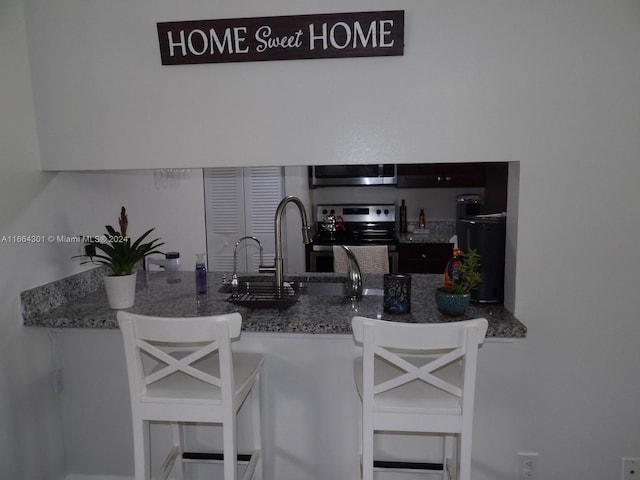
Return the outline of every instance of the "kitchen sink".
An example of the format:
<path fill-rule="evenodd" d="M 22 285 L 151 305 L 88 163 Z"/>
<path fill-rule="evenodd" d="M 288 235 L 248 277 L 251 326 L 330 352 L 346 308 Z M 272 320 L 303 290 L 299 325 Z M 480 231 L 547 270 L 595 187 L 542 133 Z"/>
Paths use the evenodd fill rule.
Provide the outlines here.
<path fill-rule="evenodd" d="M 258 309 L 284 309 L 293 305 L 297 300 L 300 294 L 298 290 L 294 289 L 291 285 L 286 283 L 282 289 L 277 288 L 272 281 L 243 281 L 239 278 L 239 283 L 238 292 L 232 293 L 228 300 L 231 303 L 249 308 Z M 231 285 L 227 287 L 231 292 Z"/>
<path fill-rule="evenodd" d="M 265 281 L 264 277 L 257 279 L 253 277 L 240 277 L 238 291 L 233 294 L 230 284 L 225 284 L 219 289 L 220 293 L 232 293 L 228 300 L 232 303 L 254 309 L 269 308 L 283 309 L 291 306 L 298 301 L 299 295 L 310 296 L 345 296 L 345 282 L 312 281 L 298 282 L 285 282 L 283 290 L 277 290 L 272 280 Z M 382 296 L 384 290 L 380 289 L 363 288 L 363 296 Z"/>
<path fill-rule="evenodd" d="M 265 288 L 274 284 L 270 279 L 265 279 L 265 277 L 260 277 L 256 276 L 254 277 L 249 276 L 245 277 L 238 277 L 239 287 L 238 293 L 247 291 L 252 288 L 260 287 L 261 288 Z M 221 293 L 232 293 L 231 282 L 226 282 L 217 290 Z"/>
<path fill-rule="evenodd" d="M 304 282 L 298 284 L 302 294 L 306 295 L 323 296 L 345 296 L 345 283 L 341 282 Z M 383 290 L 381 289 L 363 288 L 362 296 L 383 296 Z"/>
<path fill-rule="evenodd" d="M 345 284 L 341 282 L 299 282 L 295 284 L 297 289 L 301 291 L 302 294 L 316 296 L 320 295 L 327 296 L 345 296 Z"/>
<path fill-rule="evenodd" d="M 363 296 L 382 296 L 385 294 L 384 293 L 383 289 L 365 288 L 363 288 Z"/>

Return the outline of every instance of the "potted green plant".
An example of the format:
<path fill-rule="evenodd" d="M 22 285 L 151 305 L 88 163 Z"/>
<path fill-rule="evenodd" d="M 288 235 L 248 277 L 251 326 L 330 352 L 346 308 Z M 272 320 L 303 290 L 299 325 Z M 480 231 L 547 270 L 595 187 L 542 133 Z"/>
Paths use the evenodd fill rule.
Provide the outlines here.
<path fill-rule="evenodd" d="M 458 316 L 464 313 L 469 303 L 472 291 L 476 289 L 482 282 L 482 276 L 480 272 L 481 260 L 480 254 L 474 249 L 470 249 L 466 252 L 462 252 L 455 256 L 447 267 L 448 278 L 447 278 L 444 286 L 437 288 L 436 293 L 436 303 L 439 309 L 443 314 L 451 316 Z"/>
<path fill-rule="evenodd" d="M 163 253 L 156 249 L 165 243 L 158 238 L 144 242 L 154 229 L 149 229 L 133 242 L 127 234 L 128 220 L 125 207 L 122 207 L 119 219 L 119 232 L 109 224 L 105 226 L 107 232 L 102 241 L 96 242 L 91 245 L 100 252 L 77 256 L 85 259 L 81 264 L 89 263 L 100 264 L 109 268 L 111 273 L 104 277 L 106 291 L 110 307 L 114 309 L 128 308 L 134 305 L 135 298 L 136 266 L 147 254 Z"/>

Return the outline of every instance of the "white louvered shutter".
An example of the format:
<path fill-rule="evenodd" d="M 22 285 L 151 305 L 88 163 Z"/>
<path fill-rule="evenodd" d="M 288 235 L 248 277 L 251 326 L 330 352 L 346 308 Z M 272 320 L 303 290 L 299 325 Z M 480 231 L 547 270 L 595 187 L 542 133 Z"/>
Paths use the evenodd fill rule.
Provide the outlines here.
<path fill-rule="evenodd" d="M 205 210 L 207 238 L 208 268 L 223 271 L 233 271 L 233 251 L 236 242 L 243 236 L 252 235 L 259 239 L 263 245 L 265 264 L 272 264 L 275 256 L 274 233 L 274 213 L 284 194 L 282 167 L 251 167 L 249 168 L 218 168 L 204 169 Z M 245 241 L 238 247 L 237 272 L 257 272 L 259 263 L 259 249 L 254 241 Z"/>
<path fill-rule="evenodd" d="M 277 207 L 283 197 L 284 191 L 282 167 L 253 167 L 244 169 L 245 193 L 245 213 L 246 235 L 253 235 L 263 243 L 265 264 L 273 265 L 275 256 L 275 241 L 274 218 Z M 259 249 L 254 248 L 255 242 L 250 241 L 245 250 L 248 254 L 247 264 L 249 271 L 257 271 L 259 264 Z"/>

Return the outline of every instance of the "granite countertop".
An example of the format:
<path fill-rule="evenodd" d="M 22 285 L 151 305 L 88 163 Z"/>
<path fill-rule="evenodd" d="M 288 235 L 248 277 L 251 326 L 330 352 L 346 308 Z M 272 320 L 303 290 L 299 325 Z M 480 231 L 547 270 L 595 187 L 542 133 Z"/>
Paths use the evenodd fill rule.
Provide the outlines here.
<path fill-rule="evenodd" d="M 456 224 L 455 220 L 428 220 L 424 228 L 416 228 L 412 233 L 402 233 L 398 231 L 397 235 L 400 243 L 450 243 L 450 239 L 456 234 Z"/>
<path fill-rule="evenodd" d="M 448 236 L 443 236 L 442 234 L 429 232 L 430 231 L 422 231 L 417 229 L 414 233 L 397 233 L 399 243 L 403 244 L 410 243 L 453 243 L 450 240 L 452 235 Z"/>
<path fill-rule="evenodd" d="M 208 293 L 199 295 L 195 293 L 195 276 L 193 272 L 179 272 L 169 277 L 164 272 L 150 273 L 139 272 L 135 305 L 127 311 L 148 315 L 184 317 L 221 314 L 237 311 L 243 315 L 243 331 L 260 332 L 285 332 L 319 334 L 351 334 L 351 318 L 356 315 L 393 321 L 416 323 L 436 323 L 484 317 L 490 322 L 487 337 L 525 337 L 527 328 L 502 305 L 471 304 L 463 316 L 453 318 L 442 315 L 435 306 L 434 291 L 441 282 L 441 275 L 423 274 L 412 274 L 411 313 L 399 315 L 385 314 L 381 295 L 364 296 L 356 301 L 340 296 L 318 296 L 301 294 L 296 303 L 284 310 L 268 309 L 251 309 L 228 302 L 229 294 L 218 292 L 225 279 L 231 279 L 230 273 L 208 272 Z M 24 326 L 55 328 L 117 328 L 116 311 L 109 308 L 102 283 L 102 271 L 96 269 L 23 292 L 21 297 Z M 308 281 L 312 276 L 315 281 L 341 281 L 335 274 L 305 273 L 284 276 L 290 282 Z M 369 289 L 383 289 L 383 275 L 364 275 L 363 286 Z M 263 275 L 268 280 L 272 275 Z"/>

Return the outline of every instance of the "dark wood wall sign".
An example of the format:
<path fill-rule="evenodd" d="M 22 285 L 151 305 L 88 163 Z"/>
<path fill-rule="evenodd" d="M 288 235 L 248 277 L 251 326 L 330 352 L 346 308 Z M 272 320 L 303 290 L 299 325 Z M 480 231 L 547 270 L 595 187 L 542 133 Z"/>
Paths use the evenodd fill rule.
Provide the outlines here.
<path fill-rule="evenodd" d="M 157 27 L 162 61 L 164 65 L 302 59 L 403 55 L 404 41 L 404 11 L 381 11 L 377 12 L 366 12 L 210 20 L 157 23 Z"/>

